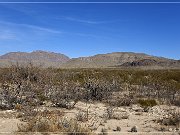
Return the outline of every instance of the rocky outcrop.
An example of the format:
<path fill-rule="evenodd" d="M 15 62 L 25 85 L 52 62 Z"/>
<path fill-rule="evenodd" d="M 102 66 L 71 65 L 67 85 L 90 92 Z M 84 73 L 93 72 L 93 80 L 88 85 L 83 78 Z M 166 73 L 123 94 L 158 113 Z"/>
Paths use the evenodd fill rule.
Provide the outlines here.
<path fill-rule="evenodd" d="M 160 60 L 156 59 L 158 60 L 152 59 L 144 59 L 140 60 L 131 62 L 127 62 L 119 66 L 124 67 L 143 67 L 147 66 L 146 67 L 150 66 L 154 66 L 169 67 L 174 67 L 172 66 L 177 67 L 180 65 L 179 61 L 173 60 L 164 60 L 158 59 Z"/>

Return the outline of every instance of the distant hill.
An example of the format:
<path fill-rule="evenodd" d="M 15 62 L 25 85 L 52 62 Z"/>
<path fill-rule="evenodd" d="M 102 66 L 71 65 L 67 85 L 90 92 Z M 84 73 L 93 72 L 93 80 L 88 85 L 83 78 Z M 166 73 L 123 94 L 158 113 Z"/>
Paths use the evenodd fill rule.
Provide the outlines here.
<path fill-rule="evenodd" d="M 123 67 L 121 68 L 128 67 L 144 67 L 148 66 L 165 67 L 180 67 L 180 63 L 176 60 L 168 59 L 166 58 L 153 56 L 142 53 L 126 52 L 116 52 L 112 53 L 104 54 L 99 54 L 94 56 L 86 57 L 75 58 L 70 60 L 64 64 L 62 65 L 65 67 L 71 67 L 78 68 L 76 67 L 83 68 L 97 68 L 101 67 L 105 68 L 110 67 Z"/>
<path fill-rule="evenodd" d="M 15 63 L 17 62 L 21 64 L 23 63 L 31 62 L 35 64 L 36 65 L 41 65 L 45 67 L 50 67 L 50 66 L 54 67 L 58 67 L 62 64 L 68 61 L 69 59 L 69 57 L 63 54 L 51 52 L 39 51 L 35 51 L 30 53 L 22 52 L 11 52 L 4 55 L 0 56 L 0 67 L 5 66 L 5 67 L 11 64 L 11 63 Z"/>
<path fill-rule="evenodd" d="M 12 63 L 16 63 L 16 62 L 24 64 L 24 63 L 31 62 L 35 64 L 36 65 L 41 65 L 44 67 L 50 67 L 69 68 L 140 68 L 144 67 L 153 68 L 180 68 L 180 60 L 176 60 L 160 57 L 148 55 L 143 53 L 125 52 L 117 52 L 105 54 L 100 54 L 92 56 L 86 57 L 73 58 L 71 59 L 67 56 L 63 54 L 51 52 L 39 51 L 35 51 L 30 53 L 22 52 L 11 52 L 4 55 L 0 56 L 0 67 L 6 67 L 10 65 Z"/>

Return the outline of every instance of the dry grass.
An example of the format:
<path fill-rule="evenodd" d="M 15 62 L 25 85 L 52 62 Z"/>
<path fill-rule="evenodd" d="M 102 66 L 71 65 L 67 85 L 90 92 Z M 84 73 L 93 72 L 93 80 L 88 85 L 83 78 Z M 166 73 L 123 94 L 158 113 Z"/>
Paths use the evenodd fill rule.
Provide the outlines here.
<path fill-rule="evenodd" d="M 86 127 L 76 121 L 77 120 L 72 119 L 68 119 L 63 117 L 63 112 L 57 111 L 49 111 L 45 110 L 47 111 L 39 112 L 38 114 L 25 124 L 18 125 L 18 132 L 16 133 L 21 132 L 27 133 L 30 132 L 40 132 L 45 134 L 46 132 L 48 135 L 48 132 L 55 133 L 59 133 L 71 135 L 77 134 L 75 135 L 90 135 L 91 133 L 91 131 Z"/>

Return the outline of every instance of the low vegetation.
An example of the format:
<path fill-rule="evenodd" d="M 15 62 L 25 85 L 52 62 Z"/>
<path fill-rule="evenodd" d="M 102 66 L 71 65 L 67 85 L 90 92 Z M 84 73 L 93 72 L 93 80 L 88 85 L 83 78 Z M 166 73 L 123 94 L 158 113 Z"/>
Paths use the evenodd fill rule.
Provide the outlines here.
<path fill-rule="evenodd" d="M 51 111 L 46 110 L 42 112 L 40 112 L 33 117 L 32 119 L 27 122 L 27 124 L 22 124 L 18 126 L 18 132 L 24 133 L 23 132 L 27 133 L 28 132 L 30 133 L 35 132 L 39 132 L 43 134 L 49 134 L 54 133 L 72 135 L 90 135 L 92 134 L 90 130 L 86 127 L 77 122 L 75 119 L 67 119 L 63 117 L 63 112 Z"/>
<path fill-rule="evenodd" d="M 180 127 L 180 112 L 174 113 L 176 112 L 174 112 L 170 114 L 165 117 L 165 118 L 157 120 L 157 122 L 163 124 L 161 125 L 170 126 L 176 126 L 177 128 Z"/>
<path fill-rule="evenodd" d="M 62 123 L 63 119 L 62 114 L 60 118 L 56 118 L 56 112 L 40 112 L 34 110 L 38 108 L 36 107 L 47 106 L 56 107 L 69 109 L 73 109 L 77 102 L 80 101 L 89 103 L 96 102 L 105 103 L 111 107 L 107 111 L 109 119 L 114 118 L 112 108 L 122 106 L 128 106 L 139 103 L 143 108 L 154 107 L 152 106 L 163 104 L 180 106 L 180 70 L 139 70 L 127 69 L 129 70 L 115 69 L 57 69 L 49 68 L 47 69 L 35 66 L 31 63 L 25 66 L 13 65 L 8 68 L 0 68 L 0 109 L 6 110 L 9 109 L 15 109 L 22 115 L 19 115 L 27 124 L 23 126 L 19 126 L 19 131 L 24 132 L 70 132 L 70 134 L 77 132 L 90 132 L 88 128 L 79 125 L 79 122 L 83 122 L 87 121 L 87 114 L 85 113 L 79 112 L 75 120 L 66 120 L 69 128 L 65 128 Z M 178 114 L 176 118 L 169 117 L 168 120 L 167 125 L 172 125 L 179 123 Z M 50 120 L 42 115 L 48 116 L 52 118 Z M 123 118 L 127 118 L 130 116 L 124 116 Z"/>
<path fill-rule="evenodd" d="M 156 100 L 150 99 L 145 100 L 141 99 L 137 101 L 139 102 L 138 103 L 143 107 L 152 107 L 157 105 L 157 104 Z"/>

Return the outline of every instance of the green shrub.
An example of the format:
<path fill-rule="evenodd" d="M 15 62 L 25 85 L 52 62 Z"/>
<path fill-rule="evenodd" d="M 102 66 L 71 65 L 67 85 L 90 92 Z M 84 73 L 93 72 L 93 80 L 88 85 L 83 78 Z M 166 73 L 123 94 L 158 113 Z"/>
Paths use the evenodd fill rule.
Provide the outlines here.
<path fill-rule="evenodd" d="M 157 105 L 157 104 L 156 100 L 152 99 L 148 99 L 144 100 L 143 99 L 139 99 L 138 102 L 142 107 L 152 107 L 156 105 Z"/>

